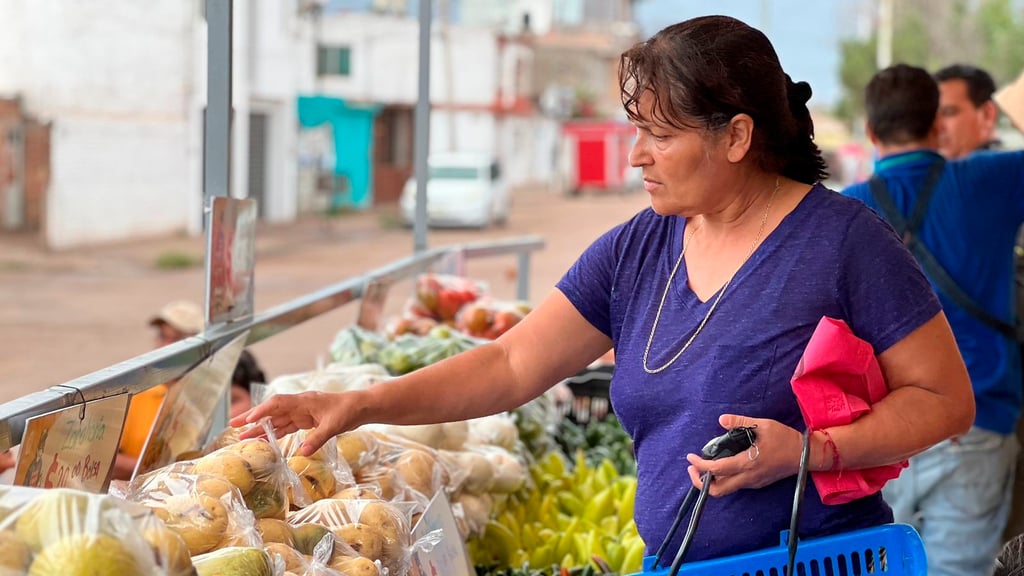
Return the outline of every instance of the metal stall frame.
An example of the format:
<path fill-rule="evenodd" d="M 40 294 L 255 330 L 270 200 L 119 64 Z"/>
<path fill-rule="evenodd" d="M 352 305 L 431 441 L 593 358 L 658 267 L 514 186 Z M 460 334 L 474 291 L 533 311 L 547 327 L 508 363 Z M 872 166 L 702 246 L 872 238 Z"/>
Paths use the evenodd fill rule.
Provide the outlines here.
<path fill-rule="evenodd" d="M 136 394 L 153 387 L 181 377 L 245 331 L 249 331 L 247 345 L 269 338 L 320 315 L 362 298 L 368 286 L 374 282 L 393 282 L 411 277 L 445 262 L 484 257 L 518 255 L 517 297 L 526 301 L 528 297 L 530 254 L 544 247 L 544 240 L 538 236 L 525 236 L 506 240 L 466 244 L 430 249 L 391 263 L 360 276 L 339 282 L 236 322 L 211 326 L 197 335 L 69 381 L 0 405 L 0 451 L 20 444 L 27 420 L 36 416 L 125 393 Z"/>

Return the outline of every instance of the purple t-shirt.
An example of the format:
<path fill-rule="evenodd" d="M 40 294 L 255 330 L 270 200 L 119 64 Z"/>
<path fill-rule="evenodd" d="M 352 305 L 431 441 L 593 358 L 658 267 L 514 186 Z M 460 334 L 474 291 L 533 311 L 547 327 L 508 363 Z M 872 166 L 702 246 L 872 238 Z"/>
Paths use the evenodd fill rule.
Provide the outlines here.
<path fill-rule="evenodd" d="M 637 526 L 651 554 L 665 537 L 690 483 L 685 455 L 698 452 L 708 440 L 724 432 L 716 420 L 723 413 L 774 419 L 802 431 L 805 427 L 789 383 L 808 340 L 823 315 L 843 320 L 879 354 L 935 316 L 941 307 L 925 277 L 891 228 L 859 202 L 820 186 L 816 186 L 764 241 L 736 275 L 705 327 L 679 359 L 663 372 L 652 375 L 643 370 L 642 359 L 661 296 L 682 247 L 685 218 L 660 216 L 648 208 L 604 235 L 589 247 L 557 285 L 584 317 L 613 340 L 617 365 L 610 391 L 613 408 L 633 440 L 639 466 L 635 515 Z M 796 476 L 757 490 L 745 490 L 708 502 L 687 561 L 718 557 L 778 545 L 780 532 L 788 527 Z M 703 319 L 714 298 L 702 303 L 690 289 L 684 262 L 673 280 L 650 351 L 648 367 L 660 367 L 678 352 Z M 891 522 L 891 512 L 879 494 L 839 506 L 823 506 L 812 482 L 808 482 L 800 528 L 803 536 L 823 535 Z M 685 531 L 685 521 L 669 549 L 674 556 Z"/>

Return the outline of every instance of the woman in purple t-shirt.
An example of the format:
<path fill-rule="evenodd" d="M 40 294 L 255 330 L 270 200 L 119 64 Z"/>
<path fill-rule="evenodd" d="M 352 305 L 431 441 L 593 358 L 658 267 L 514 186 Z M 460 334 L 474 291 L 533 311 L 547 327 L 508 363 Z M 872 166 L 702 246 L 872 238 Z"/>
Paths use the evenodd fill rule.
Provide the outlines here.
<path fill-rule="evenodd" d="M 896 463 L 970 427 L 974 405 L 967 373 L 936 297 L 899 238 L 868 209 L 817 184 L 826 174 L 806 104 L 812 92 L 806 83 L 793 83 L 782 70 L 772 45 L 762 33 L 730 17 L 702 17 L 671 26 L 623 54 L 620 70 L 623 104 L 638 133 L 629 161 L 640 169 L 653 206 L 601 237 L 589 248 L 541 305 L 498 341 L 365 391 L 276 397 L 231 422 L 236 426 L 269 415 L 281 433 L 314 426 L 303 449 L 309 453 L 335 434 L 369 422 L 416 424 L 461 420 L 511 409 L 532 399 L 614 347 L 617 365 L 611 392 L 614 408 L 634 441 L 638 461 L 637 526 L 651 550 L 664 538 L 685 492 L 707 470 L 715 475 L 709 503 L 687 561 L 734 554 L 775 544 L 789 517 L 804 425 L 789 383 L 803 350 L 822 315 L 841 319 L 873 346 L 890 392 L 869 414 L 850 425 L 812 432 L 811 470 L 856 469 Z M 892 515 L 877 493 L 840 506 L 824 506 L 812 485 L 808 485 L 801 533 L 819 535 L 887 522 Z M 757 451 L 710 462 L 695 456 L 707 440 L 740 425 L 757 425 Z"/>

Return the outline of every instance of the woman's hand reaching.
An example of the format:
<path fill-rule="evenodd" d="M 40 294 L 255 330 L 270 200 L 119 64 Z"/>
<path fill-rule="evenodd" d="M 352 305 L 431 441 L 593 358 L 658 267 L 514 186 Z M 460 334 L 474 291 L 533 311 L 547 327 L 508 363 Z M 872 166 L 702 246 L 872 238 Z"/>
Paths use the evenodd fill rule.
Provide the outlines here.
<path fill-rule="evenodd" d="M 230 425 L 236 427 L 255 422 L 267 417 L 276 434 L 280 437 L 302 429 L 311 429 L 300 449 L 300 454 L 310 456 L 331 438 L 354 427 L 353 416 L 353 406 L 357 403 L 352 399 L 358 392 L 327 393 L 319 392 L 305 392 L 298 394 L 281 394 L 273 396 L 262 403 L 232 419 Z M 254 427 L 242 434 L 242 439 L 259 436 L 262 432 L 261 427 Z"/>
<path fill-rule="evenodd" d="M 692 482 L 698 489 L 702 488 L 701 477 L 709 470 L 715 478 L 708 493 L 713 496 L 723 496 L 741 489 L 762 487 L 798 473 L 803 438 L 800 432 L 775 420 L 725 414 L 719 417 L 719 424 L 727 430 L 742 426 L 755 427 L 756 439 L 753 446 L 742 454 L 716 460 L 706 460 L 697 454 L 687 454 L 690 465 L 688 471 Z"/>

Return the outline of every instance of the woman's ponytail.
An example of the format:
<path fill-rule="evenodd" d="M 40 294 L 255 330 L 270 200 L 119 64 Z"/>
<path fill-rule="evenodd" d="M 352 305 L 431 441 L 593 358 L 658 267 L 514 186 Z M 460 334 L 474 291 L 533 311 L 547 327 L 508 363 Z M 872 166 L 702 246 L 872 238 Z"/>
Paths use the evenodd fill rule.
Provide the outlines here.
<path fill-rule="evenodd" d="M 813 122 L 807 104 L 813 94 L 808 82 L 793 82 L 787 73 L 785 76 L 787 97 L 794 130 L 788 144 L 787 160 L 782 170 L 783 175 L 794 180 L 806 183 L 814 183 L 828 178 L 827 167 L 820 150 L 814 141 L 814 133 Z"/>

